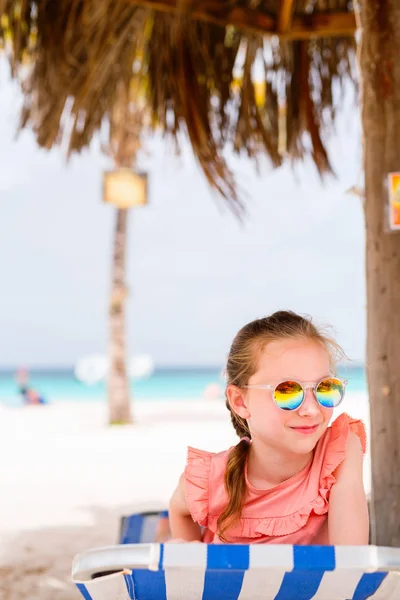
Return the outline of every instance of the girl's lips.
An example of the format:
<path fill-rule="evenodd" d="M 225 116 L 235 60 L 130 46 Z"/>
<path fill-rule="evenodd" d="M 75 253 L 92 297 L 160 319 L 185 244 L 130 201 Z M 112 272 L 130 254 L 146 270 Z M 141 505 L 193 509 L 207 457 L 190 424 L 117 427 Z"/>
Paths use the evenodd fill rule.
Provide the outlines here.
<path fill-rule="evenodd" d="M 319 425 L 313 425 L 315 426 L 301 427 L 291 427 L 294 431 L 305 434 L 311 434 L 315 432 L 317 430 L 318 426 Z"/>

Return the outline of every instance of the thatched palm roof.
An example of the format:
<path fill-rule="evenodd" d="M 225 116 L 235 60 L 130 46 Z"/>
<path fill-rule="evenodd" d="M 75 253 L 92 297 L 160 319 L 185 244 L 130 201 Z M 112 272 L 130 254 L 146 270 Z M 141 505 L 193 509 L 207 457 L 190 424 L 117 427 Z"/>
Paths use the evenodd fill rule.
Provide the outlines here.
<path fill-rule="evenodd" d="M 86 147 L 104 120 L 113 114 L 122 98 L 130 97 L 130 132 L 133 140 L 151 127 L 176 136 L 179 130 L 186 130 L 196 156 L 208 180 L 222 195 L 235 203 L 237 196 L 233 178 L 223 158 L 223 151 L 229 146 L 254 158 L 264 152 L 276 167 L 286 158 L 299 159 L 310 153 L 320 173 L 331 170 L 324 140 L 334 120 L 332 89 L 336 80 L 340 85 L 347 77 L 354 81 L 354 15 L 349 0 L 4 0 L 0 0 L 1 27 L 0 32 L 10 56 L 13 74 L 21 78 L 25 99 L 21 125 L 31 125 L 40 146 L 50 149 L 67 137 L 69 153 Z"/>

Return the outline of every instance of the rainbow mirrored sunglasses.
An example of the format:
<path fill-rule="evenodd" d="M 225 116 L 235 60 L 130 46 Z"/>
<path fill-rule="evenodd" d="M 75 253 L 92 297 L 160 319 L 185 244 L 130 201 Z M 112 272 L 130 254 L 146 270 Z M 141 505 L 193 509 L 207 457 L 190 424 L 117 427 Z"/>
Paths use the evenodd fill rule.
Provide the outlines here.
<path fill-rule="evenodd" d="M 273 398 L 276 404 L 280 409 L 289 411 L 298 410 L 304 401 L 307 389 L 312 389 L 315 397 L 319 404 L 325 408 L 333 408 L 339 405 L 345 394 L 345 388 L 348 382 L 344 380 L 334 377 L 327 377 L 317 382 L 300 382 L 292 380 L 286 380 L 281 382 L 275 386 L 270 384 L 247 385 L 243 388 L 252 389 L 268 389 L 273 391 Z"/>

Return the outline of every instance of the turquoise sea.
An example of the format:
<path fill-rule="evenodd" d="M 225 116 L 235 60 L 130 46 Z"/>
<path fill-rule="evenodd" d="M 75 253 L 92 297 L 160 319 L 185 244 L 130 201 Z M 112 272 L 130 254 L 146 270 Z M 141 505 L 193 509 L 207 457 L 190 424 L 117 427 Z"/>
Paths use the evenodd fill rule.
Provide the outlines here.
<path fill-rule="evenodd" d="M 152 375 L 145 379 L 131 381 L 132 396 L 136 401 L 186 399 L 190 400 L 204 397 L 205 390 L 211 384 L 218 384 L 221 388 L 225 387 L 221 368 L 216 367 L 204 368 L 180 368 L 156 369 Z M 50 402 L 66 401 L 71 402 L 101 402 L 106 400 L 106 387 L 104 383 L 99 383 L 92 385 L 87 385 L 77 380 L 71 368 L 66 370 L 30 371 L 30 386 Z M 15 378 L 15 373 L 10 371 L 0 371 L 0 403 L 10 406 L 17 406 L 22 404 Z M 367 393 L 364 368 L 358 365 L 339 368 L 339 375 L 349 380 L 347 393 Z"/>

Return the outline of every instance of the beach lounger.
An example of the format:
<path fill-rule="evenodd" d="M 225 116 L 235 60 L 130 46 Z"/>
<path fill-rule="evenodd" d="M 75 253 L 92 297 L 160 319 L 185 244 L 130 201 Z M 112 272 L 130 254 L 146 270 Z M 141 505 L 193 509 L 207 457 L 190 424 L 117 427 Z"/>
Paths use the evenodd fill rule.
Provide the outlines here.
<path fill-rule="evenodd" d="M 168 511 L 149 511 L 122 517 L 120 527 L 118 543 L 123 544 L 130 544 L 159 542 L 164 541 L 169 537 L 168 516 Z"/>
<path fill-rule="evenodd" d="M 152 543 L 158 536 L 165 537 L 168 526 L 168 513 L 164 511 L 135 514 L 122 519 L 119 539 L 120 545 L 90 550 L 74 558 L 72 577 L 85 600 L 291 600 L 363 600 L 369 598 L 384 600 L 400 600 L 400 549 L 369 546 L 342 547 L 273 545 L 249 545 L 164 544 Z"/>
<path fill-rule="evenodd" d="M 73 578 L 85 600 L 296 600 L 364 600 L 368 598 L 383 600 L 398 600 L 400 596 L 400 549 L 380 548 L 372 546 L 358 547 L 301 546 L 257 544 L 252 545 L 154 544 L 128 544 L 90 550 L 75 557 L 73 565 Z"/>

